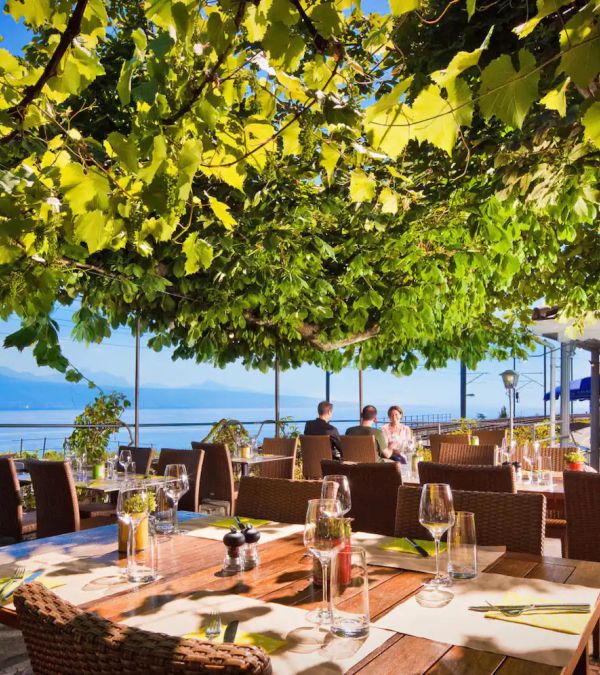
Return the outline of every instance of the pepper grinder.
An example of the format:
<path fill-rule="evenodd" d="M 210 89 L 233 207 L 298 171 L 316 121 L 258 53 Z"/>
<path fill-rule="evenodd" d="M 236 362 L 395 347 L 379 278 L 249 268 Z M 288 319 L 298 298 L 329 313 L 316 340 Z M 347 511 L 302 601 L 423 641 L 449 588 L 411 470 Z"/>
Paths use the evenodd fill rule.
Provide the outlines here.
<path fill-rule="evenodd" d="M 242 530 L 245 540 L 245 544 L 243 553 L 244 557 L 244 569 L 247 570 L 257 567 L 259 564 L 258 542 L 262 534 L 250 524 Z"/>
<path fill-rule="evenodd" d="M 229 531 L 223 536 L 223 542 L 226 547 L 226 553 L 223 565 L 223 571 L 228 574 L 234 574 L 243 571 L 244 567 L 244 554 L 243 549 L 246 541 L 244 534 L 232 526 Z"/>

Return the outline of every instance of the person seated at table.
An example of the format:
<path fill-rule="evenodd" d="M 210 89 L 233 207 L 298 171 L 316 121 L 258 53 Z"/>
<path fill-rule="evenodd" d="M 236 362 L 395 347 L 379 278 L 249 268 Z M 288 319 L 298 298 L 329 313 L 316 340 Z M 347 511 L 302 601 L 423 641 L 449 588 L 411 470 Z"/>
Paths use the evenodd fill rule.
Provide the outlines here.
<path fill-rule="evenodd" d="M 414 435 L 411 428 L 401 422 L 404 416 L 402 408 L 397 405 L 392 405 L 388 410 L 388 417 L 390 421 L 382 426 L 382 431 L 387 443 L 387 447 L 392 450 L 390 459 L 403 463 L 407 462 L 404 452 L 410 443 L 414 443 Z"/>
<path fill-rule="evenodd" d="M 351 427 L 346 430 L 346 435 L 352 436 L 367 435 L 375 436 L 377 451 L 381 459 L 391 459 L 392 451 L 388 448 L 386 440 L 381 430 L 373 426 L 377 421 L 377 409 L 372 405 L 365 405 L 362 410 L 359 425 Z"/>
<path fill-rule="evenodd" d="M 333 413 L 333 405 L 327 401 L 323 401 L 319 403 L 317 408 L 318 416 L 315 420 L 310 420 L 305 423 L 304 435 L 326 435 L 330 436 L 332 447 L 332 451 L 334 459 L 341 460 L 341 448 L 339 438 L 339 432 L 337 428 L 329 423 Z"/>

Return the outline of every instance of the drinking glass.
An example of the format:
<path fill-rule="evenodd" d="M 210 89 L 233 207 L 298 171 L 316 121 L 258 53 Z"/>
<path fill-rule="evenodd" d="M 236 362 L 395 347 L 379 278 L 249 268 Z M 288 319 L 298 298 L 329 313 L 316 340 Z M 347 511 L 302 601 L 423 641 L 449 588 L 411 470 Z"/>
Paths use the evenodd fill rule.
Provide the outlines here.
<path fill-rule="evenodd" d="M 363 547 L 354 546 L 349 549 L 341 551 L 332 560 L 331 582 L 332 608 L 333 614 L 331 632 L 338 637 L 349 638 L 362 638 L 369 634 L 369 605 L 366 551 Z"/>
<path fill-rule="evenodd" d="M 467 579 L 477 577 L 477 558 L 476 541 L 475 518 L 474 513 L 458 511 L 455 515 L 455 521 L 449 531 L 447 540 L 448 546 L 449 572 L 452 579 Z"/>
<path fill-rule="evenodd" d="M 140 563 L 136 556 L 136 533 L 139 527 L 148 524 L 148 506 L 149 500 L 147 491 L 143 488 L 137 487 L 124 487 L 119 493 L 117 503 L 117 514 L 119 521 L 128 527 L 127 564 L 127 580 L 136 583 L 143 583 L 156 578 L 155 564 L 148 565 L 146 560 Z M 151 549 L 152 543 L 148 542 Z"/>
<path fill-rule="evenodd" d="M 330 626 L 332 618 L 331 601 L 328 591 L 328 576 L 330 562 L 338 550 L 342 549 L 345 543 L 344 526 L 340 502 L 336 499 L 315 499 L 308 501 L 308 505 L 304 533 L 304 544 L 311 554 L 320 561 L 322 569 L 322 607 L 308 614 L 306 619 L 321 626 Z"/>
<path fill-rule="evenodd" d="M 441 587 L 449 582 L 449 578 L 441 574 L 439 549 L 441 536 L 454 524 L 455 515 L 451 490 L 449 484 L 436 484 L 430 483 L 423 486 L 421 496 L 419 512 L 419 521 L 431 534 L 435 542 L 436 574 L 434 578 L 427 583 L 425 589 L 417 596 L 417 600 L 426 606 L 441 606 L 448 603 L 454 595 Z"/>
<path fill-rule="evenodd" d="M 340 502 L 341 514 L 344 515 L 351 509 L 351 496 L 349 482 L 347 476 L 343 475 L 328 475 L 323 478 L 321 497 L 323 499 L 336 499 Z"/>
<path fill-rule="evenodd" d="M 155 531 L 159 534 L 164 534 L 171 533 L 174 527 L 173 522 L 173 514 L 167 493 L 166 486 L 163 484 L 155 487 L 156 507 L 152 514 Z"/>
<path fill-rule="evenodd" d="M 181 533 L 178 528 L 177 519 L 178 504 L 180 497 L 188 491 L 189 487 L 189 481 L 186 466 L 182 464 L 170 464 L 165 467 L 165 486 L 167 497 L 172 501 L 173 517 L 173 533 Z"/>
<path fill-rule="evenodd" d="M 532 479 L 533 467 L 533 459 L 529 442 L 527 441 L 523 442 L 521 457 L 522 461 L 521 480 L 522 483 L 531 483 Z"/>
<path fill-rule="evenodd" d="M 119 462 L 123 469 L 124 473 L 126 477 L 128 471 L 129 465 L 132 461 L 132 454 L 130 448 L 125 448 L 120 451 L 119 458 Z"/>
<path fill-rule="evenodd" d="M 537 473 L 539 486 L 553 488 L 552 462 L 552 458 L 549 456 L 538 455 L 536 458 Z"/>

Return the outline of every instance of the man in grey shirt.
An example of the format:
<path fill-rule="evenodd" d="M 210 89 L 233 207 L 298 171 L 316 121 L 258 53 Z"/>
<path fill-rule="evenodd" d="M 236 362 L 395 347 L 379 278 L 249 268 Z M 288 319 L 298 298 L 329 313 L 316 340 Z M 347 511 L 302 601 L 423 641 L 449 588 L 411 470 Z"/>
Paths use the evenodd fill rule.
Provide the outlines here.
<path fill-rule="evenodd" d="M 377 421 L 377 409 L 371 405 L 366 405 L 362 410 L 361 414 L 360 425 L 351 427 L 346 430 L 346 435 L 353 436 L 366 435 L 370 435 L 375 437 L 377 449 L 380 458 L 389 458 L 392 452 L 388 450 L 386 440 L 382 431 L 373 426 Z"/>

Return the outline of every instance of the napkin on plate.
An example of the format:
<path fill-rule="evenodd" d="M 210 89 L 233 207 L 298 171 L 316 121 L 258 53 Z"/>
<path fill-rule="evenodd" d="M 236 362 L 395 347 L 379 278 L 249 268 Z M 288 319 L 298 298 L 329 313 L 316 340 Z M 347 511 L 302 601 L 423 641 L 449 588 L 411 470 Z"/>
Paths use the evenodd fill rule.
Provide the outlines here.
<path fill-rule="evenodd" d="M 286 644 L 285 640 L 279 639 L 261 634 L 257 633 L 249 633 L 238 631 L 235 638 L 235 644 L 260 647 L 269 654 L 273 653 L 281 647 Z M 185 638 L 203 640 L 207 640 L 205 629 L 199 630 L 201 631 L 189 633 L 183 636 Z M 223 626 L 220 634 L 214 641 L 218 643 L 222 643 L 226 627 L 227 626 Z"/>
<path fill-rule="evenodd" d="M 507 616 L 497 611 L 490 611 L 485 614 L 486 618 L 501 620 L 555 631 L 568 634 L 578 635 L 582 633 L 588 624 L 591 613 L 574 614 L 545 612 L 540 609 L 540 613 L 525 613 L 519 616 Z M 541 604 L 547 604 L 553 601 L 547 597 L 524 596 L 516 593 L 507 593 L 499 604 L 506 605 Z"/>
<path fill-rule="evenodd" d="M 36 577 L 35 581 L 41 584 L 50 590 L 64 585 L 64 582 L 43 576 Z M 5 588 L 4 593 L 10 592 L 23 581 L 19 579 Z M 10 604 L 14 601 L 12 594 L 8 599 L 0 598 L 0 607 L 6 604 Z M 0 588 L 9 580 L 10 576 L 4 577 L 5 578 L 0 577 Z M 23 578 L 26 578 L 36 570 L 27 570 Z"/>
<path fill-rule="evenodd" d="M 418 551 L 404 538 L 395 538 L 390 541 L 379 545 L 379 548 L 383 550 L 419 555 Z M 430 540 L 413 539 L 419 545 L 431 556 L 435 556 L 435 543 Z M 446 550 L 446 543 L 440 543 L 440 553 Z"/>
<path fill-rule="evenodd" d="M 208 525 L 230 529 L 229 528 L 233 526 L 237 528 L 237 525 L 233 518 L 226 518 L 207 523 Z M 239 518 L 243 525 L 247 525 L 252 524 L 256 528 L 263 526 L 273 521 L 269 521 L 271 520 L 258 519 L 243 517 Z"/>

